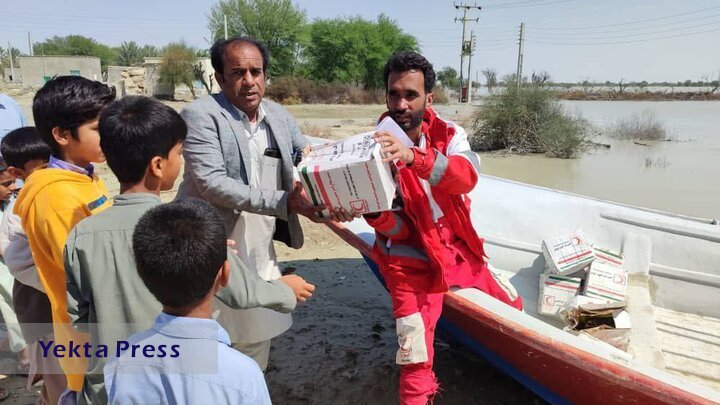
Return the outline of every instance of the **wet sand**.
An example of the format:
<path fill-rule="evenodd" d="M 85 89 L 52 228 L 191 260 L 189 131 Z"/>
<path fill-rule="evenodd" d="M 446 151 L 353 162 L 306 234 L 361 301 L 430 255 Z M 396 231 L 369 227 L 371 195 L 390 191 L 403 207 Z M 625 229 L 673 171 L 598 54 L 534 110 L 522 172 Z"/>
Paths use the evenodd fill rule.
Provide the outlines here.
<path fill-rule="evenodd" d="M 294 314 L 294 324 L 291 330 L 273 341 L 270 364 L 266 377 L 273 402 L 279 404 L 397 404 L 397 383 L 399 368 L 394 363 L 397 341 L 389 296 L 371 272 L 357 251 L 345 245 L 323 226 L 303 221 L 307 246 L 297 251 L 276 244 L 282 268 L 295 268 L 297 273 L 318 287 L 312 299 L 298 308 Z M 541 402 L 532 393 L 506 375 L 463 348 L 450 345 L 436 338 L 435 368 L 442 390 L 435 404 L 528 404 Z"/>

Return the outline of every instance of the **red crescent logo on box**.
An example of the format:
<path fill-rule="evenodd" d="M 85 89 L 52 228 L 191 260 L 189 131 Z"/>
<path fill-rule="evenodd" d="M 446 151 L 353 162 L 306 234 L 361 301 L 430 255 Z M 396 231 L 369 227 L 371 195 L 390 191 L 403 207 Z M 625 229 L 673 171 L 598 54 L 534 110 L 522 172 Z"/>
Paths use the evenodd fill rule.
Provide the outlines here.
<path fill-rule="evenodd" d="M 545 295 L 543 298 L 545 304 L 548 305 L 552 306 L 555 305 L 555 297 L 553 296 Z"/>
<path fill-rule="evenodd" d="M 368 205 L 366 200 L 362 199 L 358 200 L 350 201 L 350 205 L 352 210 L 356 212 L 363 213 L 368 212 Z"/>
<path fill-rule="evenodd" d="M 626 279 L 625 275 L 620 274 L 616 274 L 615 276 L 614 274 L 613 282 L 617 284 L 624 284 L 626 280 Z"/>

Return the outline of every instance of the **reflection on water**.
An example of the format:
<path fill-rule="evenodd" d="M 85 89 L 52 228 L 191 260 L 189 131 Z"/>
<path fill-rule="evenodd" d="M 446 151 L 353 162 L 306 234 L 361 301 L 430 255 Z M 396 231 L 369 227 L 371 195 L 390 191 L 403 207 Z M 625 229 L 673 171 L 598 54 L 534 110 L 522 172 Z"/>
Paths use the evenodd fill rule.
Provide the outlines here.
<path fill-rule="evenodd" d="M 578 159 L 565 160 L 547 158 L 543 156 L 503 156 L 486 153 L 482 155 L 484 173 L 528 183 L 624 203 L 708 218 L 720 218 L 720 188 L 718 178 L 720 174 L 720 102 L 590 102 L 577 101 L 564 103 L 569 111 L 579 113 L 597 127 L 606 127 L 613 124 L 619 119 L 649 110 L 656 114 L 677 141 L 673 142 L 644 142 L 647 146 L 635 144 L 631 141 L 618 141 L 601 137 L 595 141 L 612 144 L 611 149 L 596 149 Z"/>

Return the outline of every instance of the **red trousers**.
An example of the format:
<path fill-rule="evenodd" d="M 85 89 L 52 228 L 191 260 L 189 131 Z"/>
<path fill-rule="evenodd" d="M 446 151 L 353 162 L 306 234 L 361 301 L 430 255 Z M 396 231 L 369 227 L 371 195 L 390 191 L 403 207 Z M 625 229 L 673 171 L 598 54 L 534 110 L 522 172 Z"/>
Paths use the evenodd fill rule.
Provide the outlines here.
<path fill-rule="evenodd" d="M 397 323 L 400 349 L 398 353 L 397 361 L 401 366 L 399 389 L 400 403 L 404 405 L 426 404 L 436 393 L 439 386 L 432 368 L 434 351 L 433 346 L 436 325 L 441 315 L 444 293 L 429 293 L 435 279 L 429 266 L 424 267 L 390 264 L 382 271 L 392 299 L 394 317 Z M 498 283 L 484 261 L 471 252 L 464 242 L 446 234 L 444 238 L 447 246 L 447 253 L 455 255 L 455 265 L 445 272 L 446 284 L 463 288 L 474 287 L 518 309 L 522 309 L 522 302 L 520 296 L 515 296 Z"/>

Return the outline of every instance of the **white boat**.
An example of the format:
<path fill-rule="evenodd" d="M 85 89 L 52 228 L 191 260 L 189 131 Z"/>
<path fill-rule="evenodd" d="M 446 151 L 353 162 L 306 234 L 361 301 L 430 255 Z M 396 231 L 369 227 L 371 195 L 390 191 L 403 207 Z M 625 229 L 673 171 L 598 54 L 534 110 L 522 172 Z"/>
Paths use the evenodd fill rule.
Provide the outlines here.
<path fill-rule="evenodd" d="M 473 226 L 484 239 L 490 264 L 512 283 L 524 300 L 525 310 L 520 312 L 474 289 L 461 289 L 447 293 L 439 328 L 512 376 L 550 403 L 720 403 L 720 226 L 717 221 L 673 214 L 625 205 L 483 175 L 472 193 Z M 629 271 L 628 308 L 633 325 L 628 352 L 622 351 L 604 343 L 588 341 L 563 330 L 560 321 L 536 313 L 539 279 L 545 265 L 540 241 L 581 228 L 591 243 L 625 254 L 625 268 Z M 361 218 L 345 225 L 329 224 L 336 233 L 362 253 L 373 271 L 380 277 L 370 251 L 374 238 L 373 230 Z"/>

